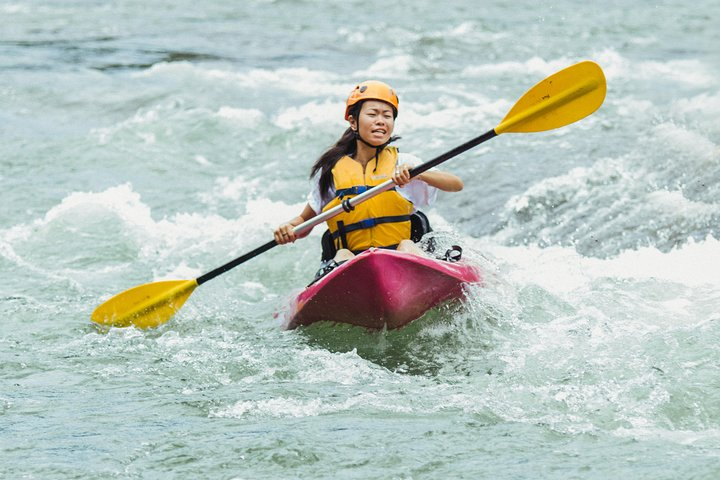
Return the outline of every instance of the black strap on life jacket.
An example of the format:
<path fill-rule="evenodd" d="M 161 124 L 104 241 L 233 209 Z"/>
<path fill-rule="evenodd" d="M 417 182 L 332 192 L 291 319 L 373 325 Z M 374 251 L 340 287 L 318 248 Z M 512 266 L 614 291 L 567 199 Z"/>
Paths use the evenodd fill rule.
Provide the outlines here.
<path fill-rule="evenodd" d="M 412 232 L 411 239 L 416 243 L 420 241 L 424 235 L 433 231 L 428 220 L 422 211 L 417 211 L 412 214 L 410 219 Z M 326 230 L 321 238 L 322 253 L 321 258 L 323 262 L 334 258 L 337 252 L 337 247 L 330 230 Z M 432 252 L 434 249 L 434 241 L 432 245 L 426 245 L 425 248 L 430 247 L 429 251 Z M 396 248 L 398 245 L 386 247 L 389 248 Z"/>
<path fill-rule="evenodd" d="M 337 221 L 338 230 L 331 234 L 331 238 L 334 242 L 339 236 L 341 241 L 339 248 L 348 248 L 347 243 L 346 231 L 344 227 L 344 221 Z"/>
<path fill-rule="evenodd" d="M 356 186 L 337 190 L 335 195 L 342 200 L 344 196 L 349 195 L 357 195 L 365 192 L 372 188 L 372 187 L 366 185 Z"/>
<path fill-rule="evenodd" d="M 340 238 L 342 248 L 348 248 L 347 238 L 346 235 L 351 232 L 374 227 L 377 225 L 388 223 L 394 223 L 410 221 L 410 215 L 400 215 L 398 216 L 389 216 L 365 219 L 352 224 L 346 225 L 341 221 L 337 222 L 338 230 L 331 233 L 332 239 L 335 240 Z"/>

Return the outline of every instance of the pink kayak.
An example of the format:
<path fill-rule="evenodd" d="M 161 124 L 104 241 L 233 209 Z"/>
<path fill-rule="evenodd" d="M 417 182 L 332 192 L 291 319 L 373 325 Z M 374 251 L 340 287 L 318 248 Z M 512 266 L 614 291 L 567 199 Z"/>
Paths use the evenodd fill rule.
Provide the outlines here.
<path fill-rule="evenodd" d="M 451 262 L 383 249 L 370 249 L 339 266 L 300 293 L 292 304 L 286 328 L 290 329 L 323 321 L 345 323 L 372 329 L 397 329 L 420 317 L 430 309 L 444 302 L 464 297 L 464 284 L 479 283 L 481 279 L 479 269 L 465 261 Z"/>

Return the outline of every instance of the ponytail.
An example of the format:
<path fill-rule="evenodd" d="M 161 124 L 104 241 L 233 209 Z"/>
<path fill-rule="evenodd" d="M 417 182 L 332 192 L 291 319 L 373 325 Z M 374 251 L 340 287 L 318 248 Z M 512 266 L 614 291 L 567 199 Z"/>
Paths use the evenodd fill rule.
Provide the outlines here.
<path fill-rule="evenodd" d="M 321 172 L 319 182 L 320 191 L 323 198 L 326 197 L 332 185 L 332 169 L 340 158 L 347 156 L 353 156 L 356 152 L 356 143 L 355 132 L 349 127 L 337 142 L 319 157 L 311 169 L 310 178 L 312 178 L 319 172 Z"/>

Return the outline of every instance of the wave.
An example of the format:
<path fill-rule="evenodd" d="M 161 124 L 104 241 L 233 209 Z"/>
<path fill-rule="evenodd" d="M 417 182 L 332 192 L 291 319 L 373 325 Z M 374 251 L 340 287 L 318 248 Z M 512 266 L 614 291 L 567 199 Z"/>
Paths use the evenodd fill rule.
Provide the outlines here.
<path fill-rule="evenodd" d="M 255 68 L 243 71 L 239 71 L 231 68 L 225 69 L 187 62 L 158 63 L 143 71 L 134 73 L 131 77 L 138 78 L 147 77 L 161 79 L 172 79 L 176 81 L 193 82 L 223 83 L 238 91 L 253 89 L 260 91 L 281 91 L 310 96 L 347 95 L 350 89 L 347 85 L 336 83 L 342 77 L 328 71 L 305 68 L 281 68 L 265 69 Z"/>
<path fill-rule="evenodd" d="M 584 256 L 571 247 L 503 246 L 484 241 L 472 244 L 472 251 L 483 251 L 496 270 L 487 269 L 487 286 L 472 298 L 470 307 L 483 321 L 482 339 L 491 345 L 484 363 L 491 366 L 493 373 L 488 379 L 486 406 L 498 415 L 515 421 L 545 424 L 559 431 L 609 432 L 617 436 L 653 435 L 672 439 L 676 432 L 690 429 L 699 432 L 717 428 L 715 403 L 708 400 L 713 394 L 710 384 L 714 365 L 705 358 L 717 340 L 717 303 L 720 298 L 720 280 L 715 273 L 720 266 L 720 239 L 708 237 L 665 252 L 653 247 L 641 248 L 603 259 Z M 690 403 L 708 413 L 699 418 L 683 407 Z M 534 399 L 529 406 L 523 399 L 529 394 Z"/>
<path fill-rule="evenodd" d="M 617 112 L 623 115 L 632 115 L 638 125 L 635 139 L 616 157 L 599 158 L 586 167 L 576 167 L 562 175 L 540 179 L 522 193 L 512 196 L 503 207 L 494 232 L 497 241 L 512 244 L 526 243 L 573 245 L 586 254 L 600 256 L 614 255 L 625 250 L 649 245 L 667 251 L 683 244 L 689 238 L 701 239 L 709 235 L 719 236 L 720 206 L 717 199 L 720 195 L 720 150 L 713 133 L 718 115 L 713 106 L 718 100 L 718 95 L 704 93 L 673 101 L 666 107 L 669 115 L 680 115 L 677 119 L 649 122 L 647 117 L 657 115 L 658 107 L 647 100 L 633 99 Z M 684 121 L 695 112 L 700 112 L 692 123 Z M 609 131 L 608 136 L 625 136 L 625 132 Z"/>
<path fill-rule="evenodd" d="M 297 214 L 303 204 L 286 204 L 262 198 L 247 198 L 242 216 L 229 219 L 216 214 L 179 213 L 155 220 L 150 208 L 130 184 L 124 184 L 99 192 L 75 192 L 67 196 L 41 218 L 0 231 L 0 254 L 6 261 L 24 268 L 31 266 L 44 275 L 85 280 L 96 275 L 118 275 L 118 271 L 142 266 L 155 271 L 154 280 L 196 276 L 226 259 L 262 244 L 272 238 L 272 228 Z M 237 179 L 233 182 L 220 182 L 218 190 L 204 199 L 210 203 L 216 198 L 236 199 L 244 189 L 242 180 Z"/>
<path fill-rule="evenodd" d="M 547 59 L 537 56 L 521 61 L 506 61 L 469 66 L 462 70 L 462 76 L 467 77 L 492 77 L 512 75 L 529 75 L 546 76 L 579 61 L 588 59 L 593 60 L 600 64 L 611 86 L 613 81 L 630 80 L 657 81 L 658 79 L 695 87 L 709 87 L 717 84 L 717 80 L 708 65 L 697 59 L 690 59 L 659 61 L 638 61 L 627 58 L 613 49 L 606 49 L 589 54 L 587 58 L 575 57 L 562 57 Z"/>
<path fill-rule="evenodd" d="M 605 280 L 621 281 L 630 280 L 638 282 L 651 281 L 657 284 L 675 284 L 690 288 L 707 287 L 720 290 L 720 279 L 716 273 L 720 267 L 720 240 L 712 235 L 700 240 L 689 239 L 685 244 L 668 251 L 663 251 L 653 246 L 624 251 L 615 256 L 607 258 L 586 257 L 572 247 L 503 246 L 482 241 L 473 245 L 474 250 L 485 252 L 502 265 L 503 279 L 517 285 L 537 285 L 554 294 L 564 296 L 572 293 L 592 291 L 597 282 Z"/>
<path fill-rule="evenodd" d="M 411 59 L 406 55 L 382 57 L 376 64 L 344 76 L 325 71 L 300 68 L 286 69 L 253 69 L 246 71 L 227 70 L 183 62 L 158 64 L 145 71 L 133 75 L 137 77 L 171 78 L 182 83 L 195 83 L 225 89 L 238 101 L 233 104 L 226 103 L 217 113 L 219 117 L 228 120 L 243 119 L 245 126 L 255 126 L 266 116 L 271 117 L 275 126 L 284 129 L 292 129 L 301 126 L 321 126 L 330 130 L 338 130 L 344 127 L 343 115 L 345 98 L 355 82 L 370 78 L 379 78 L 386 81 L 400 80 L 405 74 Z M 447 128 L 461 128 L 469 123 L 487 124 L 489 128 L 503 117 L 512 104 L 506 99 L 492 99 L 473 89 L 458 87 L 451 92 L 445 91 L 427 98 L 427 92 L 418 92 L 415 87 L 409 86 L 400 93 L 402 107 L 398 123 L 399 132 L 423 130 L 441 125 Z M 246 103 L 247 91 L 255 91 L 262 95 L 269 93 L 291 99 L 289 107 L 286 102 L 267 102 L 261 107 L 253 105 L 253 100 Z M 126 123 L 134 124 L 153 121 L 159 112 L 142 111 Z M 168 110 L 172 105 L 155 107 L 154 109 Z"/>

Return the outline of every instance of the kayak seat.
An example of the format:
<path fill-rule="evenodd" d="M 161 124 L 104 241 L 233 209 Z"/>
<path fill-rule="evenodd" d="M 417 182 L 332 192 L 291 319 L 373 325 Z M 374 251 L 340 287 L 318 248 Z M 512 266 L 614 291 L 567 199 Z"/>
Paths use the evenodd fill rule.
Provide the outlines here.
<path fill-rule="evenodd" d="M 420 241 L 424 235 L 433 231 L 426 215 L 422 211 L 417 211 L 410 216 L 411 226 L 411 240 L 416 243 Z M 324 262 L 333 259 L 337 251 L 331 235 L 330 231 L 326 230 L 321 239 L 322 252 L 321 261 Z M 423 248 L 430 253 L 434 252 L 435 246 L 435 241 L 431 238 Z"/>

